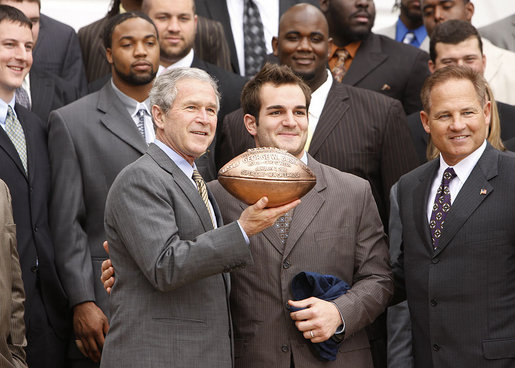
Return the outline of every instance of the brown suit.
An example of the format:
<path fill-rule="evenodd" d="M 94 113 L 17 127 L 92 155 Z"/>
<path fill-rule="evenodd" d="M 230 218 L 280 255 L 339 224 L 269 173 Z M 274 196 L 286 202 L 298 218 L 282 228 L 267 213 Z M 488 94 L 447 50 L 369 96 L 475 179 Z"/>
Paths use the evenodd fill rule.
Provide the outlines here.
<path fill-rule="evenodd" d="M 321 164 L 308 155 L 308 164 L 317 177 L 317 184 L 302 200 L 301 204 L 295 208 L 287 242 L 284 248 L 275 229 L 271 227 L 250 238 L 254 264 L 231 273 L 231 309 L 235 334 L 235 367 L 290 367 L 292 356 L 296 368 L 311 367 L 373 367 L 367 335 L 364 329 L 383 311 L 393 290 L 387 247 L 382 225 L 368 183 L 364 180 Z M 292 297 L 290 281 L 300 271 L 311 271 L 336 276 L 353 286 L 349 292 L 334 300 L 346 323 L 345 339 L 335 362 L 322 362 L 310 351 L 308 342 L 296 328 L 285 305 Z M 225 223 L 236 220 L 246 205 L 236 200 L 216 182 L 211 182 L 209 186 L 218 203 Z"/>
<path fill-rule="evenodd" d="M 9 191 L 5 183 L 0 180 L 0 367 L 5 368 L 18 367 L 16 368 L 26 367 L 24 346 L 26 346 L 23 302 L 25 298 L 16 244 L 16 225 L 14 224 L 11 205 L 11 199 Z"/>
<path fill-rule="evenodd" d="M 88 82 L 90 83 L 111 73 L 111 68 L 106 58 L 106 51 L 103 42 L 103 31 L 109 19 L 107 16 L 79 29 L 78 34 L 80 45 L 82 52 Z M 197 31 L 194 48 L 196 55 L 205 61 L 223 68 L 227 70 L 231 70 L 229 46 L 226 41 L 222 25 L 218 22 L 199 16 L 197 24 Z"/>

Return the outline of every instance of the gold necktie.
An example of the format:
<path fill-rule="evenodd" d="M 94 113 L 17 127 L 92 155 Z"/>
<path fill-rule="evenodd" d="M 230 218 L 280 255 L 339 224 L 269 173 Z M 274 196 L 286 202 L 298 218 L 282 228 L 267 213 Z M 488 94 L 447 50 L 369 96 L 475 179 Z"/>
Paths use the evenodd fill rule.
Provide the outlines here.
<path fill-rule="evenodd" d="M 6 125 L 5 130 L 10 139 L 15 147 L 17 151 L 23 166 L 26 175 L 27 173 L 27 161 L 26 142 L 24 132 L 22 127 L 10 105 L 8 109 L 6 120 Z"/>
<path fill-rule="evenodd" d="M 341 82 L 347 70 L 346 71 L 345 65 L 345 61 L 350 57 L 350 53 L 345 49 L 338 49 L 336 52 L 337 57 L 338 55 L 338 60 L 337 60 L 335 65 L 332 70 L 332 72 L 333 76 L 336 81 Z"/>
<path fill-rule="evenodd" d="M 197 170 L 194 170 L 193 173 L 192 177 L 195 182 L 197 186 L 198 191 L 202 199 L 208 210 L 209 215 L 214 228 L 216 227 L 214 221 L 214 217 L 211 210 L 209 203 L 208 194 L 205 182 L 200 174 Z"/>

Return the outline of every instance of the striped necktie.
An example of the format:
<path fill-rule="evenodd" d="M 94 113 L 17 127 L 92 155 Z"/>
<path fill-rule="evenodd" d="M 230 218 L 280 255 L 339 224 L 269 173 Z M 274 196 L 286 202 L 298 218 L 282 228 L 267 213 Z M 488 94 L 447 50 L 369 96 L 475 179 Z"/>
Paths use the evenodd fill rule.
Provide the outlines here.
<path fill-rule="evenodd" d="M 199 193 L 202 199 L 208 210 L 213 227 L 214 228 L 216 227 L 214 222 L 214 218 L 209 203 L 208 194 L 205 182 L 200 174 L 197 170 L 194 170 L 193 173 L 192 177 L 196 184 Z"/>
<path fill-rule="evenodd" d="M 23 166 L 26 176 L 27 174 L 27 156 L 25 135 L 22 127 L 13 110 L 11 106 L 8 106 L 8 111 L 7 113 L 5 131 L 15 147 L 17 151 Z"/>

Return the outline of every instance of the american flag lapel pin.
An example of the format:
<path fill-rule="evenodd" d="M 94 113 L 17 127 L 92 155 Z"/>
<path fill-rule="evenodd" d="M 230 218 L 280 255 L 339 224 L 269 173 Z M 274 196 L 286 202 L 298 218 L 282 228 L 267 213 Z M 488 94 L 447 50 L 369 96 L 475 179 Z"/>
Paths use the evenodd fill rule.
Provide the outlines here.
<path fill-rule="evenodd" d="M 480 195 L 486 195 L 487 193 L 487 189 L 481 189 L 480 191 Z"/>

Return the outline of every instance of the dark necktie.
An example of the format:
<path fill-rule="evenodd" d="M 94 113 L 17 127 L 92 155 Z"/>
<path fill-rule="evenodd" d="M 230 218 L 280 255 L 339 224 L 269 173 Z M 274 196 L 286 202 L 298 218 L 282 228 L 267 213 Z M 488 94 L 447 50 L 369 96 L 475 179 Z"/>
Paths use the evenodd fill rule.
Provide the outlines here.
<path fill-rule="evenodd" d="M 244 41 L 245 67 L 245 76 L 253 76 L 260 70 L 264 62 L 266 51 L 264 36 L 264 30 L 259 11 L 253 0 L 245 0 L 244 5 L 243 25 Z"/>
<path fill-rule="evenodd" d="M 334 79 L 338 82 L 342 82 L 342 80 L 346 72 L 345 63 L 345 61 L 349 58 L 350 54 L 346 49 L 339 49 L 335 52 L 338 58 L 332 70 L 332 72 Z"/>
<path fill-rule="evenodd" d="M 144 140 L 146 138 L 145 133 L 145 116 L 146 110 L 144 109 L 139 109 L 136 115 L 138 116 L 138 120 L 137 127 Z"/>
<path fill-rule="evenodd" d="M 292 220 L 293 210 L 290 210 L 285 214 L 279 217 L 276 221 L 274 225 L 275 228 L 281 240 L 282 245 L 284 246 L 286 242 L 289 235 L 290 225 Z"/>
<path fill-rule="evenodd" d="M 22 127 L 13 110 L 11 106 L 8 106 L 8 111 L 7 113 L 5 131 L 15 147 L 17 151 L 23 166 L 26 175 L 27 173 L 27 159 L 26 142 L 24 132 Z"/>
<path fill-rule="evenodd" d="M 30 100 L 27 91 L 22 87 L 18 87 L 15 92 L 15 102 L 30 110 L 31 108 Z"/>
<path fill-rule="evenodd" d="M 193 173 L 192 177 L 195 182 L 197 186 L 198 191 L 202 199 L 208 210 L 209 215 L 214 228 L 216 227 L 214 223 L 213 215 L 209 204 L 208 194 L 205 182 L 202 177 L 200 173 L 196 170 L 194 170 Z"/>
<path fill-rule="evenodd" d="M 451 197 L 449 189 L 449 184 L 456 174 L 453 168 L 449 167 L 444 171 L 441 183 L 437 191 L 430 220 L 430 230 L 434 249 L 438 248 L 438 241 L 441 236 L 445 219 L 451 207 Z"/>

